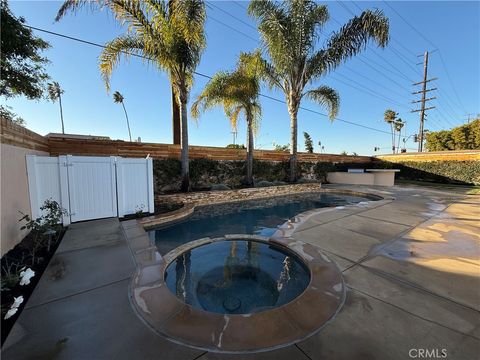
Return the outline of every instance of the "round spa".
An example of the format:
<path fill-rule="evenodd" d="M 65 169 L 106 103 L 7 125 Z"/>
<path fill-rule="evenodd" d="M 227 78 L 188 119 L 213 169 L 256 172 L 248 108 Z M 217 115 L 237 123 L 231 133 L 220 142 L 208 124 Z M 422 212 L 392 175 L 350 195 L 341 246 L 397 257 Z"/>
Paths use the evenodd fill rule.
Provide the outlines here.
<path fill-rule="evenodd" d="M 240 239 L 229 241 L 225 240 L 207 244 L 186 251 L 169 264 L 165 272 L 165 280 L 169 289 L 182 301 L 198 309 L 223 314 L 248 314 L 266 310 L 286 304 L 302 293 L 310 282 L 309 270 L 302 260 L 290 250 L 276 245 L 253 240 Z"/>
<path fill-rule="evenodd" d="M 290 345 L 306 338 L 319 330 L 334 317 L 344 302 L 345 289 L 341 273 L 333 262 L 315 246 L 288 238 L 273 239 L 252 235 L 227 235 L 219 238 L 205 238 L 182 245 L 164 256 L 160 262 L 144 266 L 139 269 L 132 283 L 132 302 L 139 315 L 158 333 L 177 343 L 214 352 L 235 353 L 246 353 L 270 350 Z"/>

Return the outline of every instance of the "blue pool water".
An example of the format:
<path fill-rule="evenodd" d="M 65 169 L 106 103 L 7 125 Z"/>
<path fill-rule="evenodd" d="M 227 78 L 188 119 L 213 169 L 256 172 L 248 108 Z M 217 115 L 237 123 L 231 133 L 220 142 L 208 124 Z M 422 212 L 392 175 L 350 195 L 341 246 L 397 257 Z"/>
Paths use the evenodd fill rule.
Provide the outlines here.
<path fill-rule="evenodd" d="M 196 209 L 194 215 L 182 222 L 163 228 L 156 229 L 149 232 L 149 236 L 155 243 L 159 251 L 162 255 L 187 242 L 205 237 L 220 237 L 226 234 L 252 234 L 270 237 L 277 230 L 278 226 L 294 216 L 310 209 L 334 206 L 339 206 L 357 203 L 363 201 L 374 200 L 370 198 L 331 193 L 314 193 L 274 198 L 218 205 L 206 206 Z"/>
<path fill-rule="evenodd" d="M 169 289 L 182 301 L 198 309 L 219 313 L 234 314 L 246 314 L 262 311 L 288 303 L 303 292 L 308 285 L 310 278 L 309 271 L 300 259 L 292 253 L 280 247 L 258 241 L 240 240 L 230 240 L 211 243 L 186 251 L 182 254 L 167 267 L 165 274 L 165 280 Z"/>

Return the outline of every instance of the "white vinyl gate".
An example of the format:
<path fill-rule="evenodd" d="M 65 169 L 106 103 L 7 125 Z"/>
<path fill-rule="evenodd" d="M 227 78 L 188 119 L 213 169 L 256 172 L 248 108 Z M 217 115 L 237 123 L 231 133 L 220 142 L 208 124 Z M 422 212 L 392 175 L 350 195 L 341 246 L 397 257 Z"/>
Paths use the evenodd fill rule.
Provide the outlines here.
<path fill-rule="evenodd" d="M 64 156 L 50 157 L 30 155 L 27 158 L 27 168 L 32 216 L 37 217 L 41 215 L 40 208 L 45 200 L 50 198 L 56 201 L 68 211 L 69 215 L 64 217 L 63 222 L 66 225 L 72 222 L 117 216 L 121 217 L 140 211 L 154 213 L 153 188 L 153 168 L 152 159 L 135 159 L 116 157 Z"/>

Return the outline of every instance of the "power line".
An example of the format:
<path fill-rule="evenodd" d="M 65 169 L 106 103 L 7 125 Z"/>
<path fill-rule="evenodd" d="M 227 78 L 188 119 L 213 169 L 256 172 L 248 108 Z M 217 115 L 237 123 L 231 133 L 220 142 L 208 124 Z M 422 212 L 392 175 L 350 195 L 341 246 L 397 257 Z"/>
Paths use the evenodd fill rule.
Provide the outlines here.
<path fill-rule="evenodd" d="M 366 80 L 371 82 L 378 86 L 383 88 L 405 99 L 409 100 L 406 96 L 378 82 L 369 77 L 357 72 L 350 68 L 346 65 L 343 65 L 342 68 L 346 69 L 363 78 Z"/>
<path fill-rule="evenodd" d="M 232 1 L 232 3 L 236 5 L 245 11 L 247 11 L 249 10 L 238 3 L 240 2 L 236 1 Z"/>
<path fill-rule="evenodd" d="M 417 74 L 418 76 L 418 69 L 413 66 L 403 54 L 392 46 L 390 45 L 389 47 L 392 52 L 404 63 L 411 69 L 412 69 L 416 76 Z"/>
<path fill-rule="evenodd" d="M 411 55 L 411 56 L 416 57 L 416 54 L 403 45 L 401 42 L 392 37 L 391 39 L 394 41 L 407 52 Z"/>
<path fill-rule="evenodd" d="M 47 30 L 32 26 L 24 25 L 28 28 L 38 31 L 46 33 L 78 42 L 94 46 L 101 48 L 106 48 L 106 46 L 100 44 L 85 40 L 70 36 Z M 343 119 L 336 117 L 335 120 L 355 126 L 386 134 L 391 135 L 390 132 L 368 126 Z M 329 117 L 329 115 L 318 111 L 303 107 L 300 107 L 300 109 L 326 117 Z M 268 95 L 260 94 L 260 96 L 286 105 L 286 102 Z M 137 54 L 124 51 L 122 53 L 136 57 L 146 59 L 152 61 L 153 59 Z M 204 78 L 211 79 L 212 77 L 195 71 L 194 74 L 200 76 Z"/>
<path fill-rule="evenodd" d="M 396 10 L 384 0 L 382 1 L 398 16 L 412 29 L 422 38 L 428 43 L 434 47 L 434 50 L 438 50 L 438 53 L 443 67 L 446 73 L 451 87 L 460 105 L 463 109 L 465 111 L 466 111 L 464 106 L 456 89 L 449 73 L 448 69 L 444 60 L 441 52 L 438 46 L 437 46 L 430 40 L 421 32 L 414 26 L 409 22 Z"/>
<path fill-rule="evenodd" d="M 377 97 L 377 98 L 385 100 L 396 104 L 405 108 L 409 109 L 410 108 L 397 101 L 380 94 L 369 88 L 364 86 L 363 84 L 359 83 L 354 80 L 348 78 L 343 75 L 337 73 L 335 76 L 340 76 L 346 79 L 346 80 L 354 83 L 361 87 L 362 88 L 359 88 L 344 82 L 338 79 L 336 79 L 332 76 L 330 76 L 333 80 L 338 81 L 339 81 L 358 90 L 362 92 L 370 92 L 370 95 Z"/>
<path fill-rule="evenodd" d="M 379 66 L 393 74 L 397 75 L 395 76 L 400 76 L 406 80 L 406 81 L 411 82 L 411 79 L 406 76 L 405 74 L 398 70 L 398 68 L 392 64 L 387 60 L 375 51 L 372 47 L 367 45 L 368 48 L 375 54 L 379 57 L 386 63 L 391 66 L 394 71 L 388 69 L 381 65 L 377 63 L 375 65 Z M 336 0 L 338 4 L 352 16 L 356 16 L 354 12 L 341 1 L 340 0 Z M 332 19 L 336 22 L 342 27 L 341 23 L 332 17 Z M 363 11 L 358 5 L 354 3 L 355 6 L 361 11 Z M 375 63 L 373 60 L 369 59 L 370 61 Z"/>
<path fill-rule="evenodd" d="M 213 20 L 230 29 L 239 33 L 243 35 L 247 38 L 257 43 L 259 42 L 259 40 L 254 38 L 251 36 L 239 30 L 234 27 L 227 24 L 217 19 L 210 15 L 209 16 L 208 18 Z"/>
<path fill-rule="evenodd" d="M 367 63 L 361 59 L 358 59 L 363 62 L 368 66 L 372 68 L 373 70 L 378 72 L 394 83 L 408 92 L 409 91 L 408 89 L 397 82 L 390 77 L 386 75 L 368 63 Z M 214 20 L 231 29 L 240 33 L 248 38 L 252 39 L 250 36 L 229 25 L 222 22 L 214 18 Z M 369 61 L 378 66 L 386 70 L 391 72 L 394 75 L 399 76 L 399 75 L 386 68 L 382 65 L 370 59 L 368 59 Z M 224 10 L 219 8 L 216 5 L 214 6 L 221 10 L 225 13 L 241 21 L 241 20 Z M 400 73 L 400 75 L 408 81 L 412 81 L 409 78 L 404 75 L 405 74 Z M 377 53 L 377 57 L 378 56 L 388 63 L 388 62 L 379 55 Z M 341 25 L 337 20 L 333 19 L 335 21 L 339 24 Z M 390 65 L 394 68 L 395 68 L 391 63 Z M 389 100 L 387 101 L 391 101 L 393 100 Z M 372 51 L 374 51 L 373 48 Z"/>
<path fill-rule="evenodd" d="M 402 88 L 408 92 L 409 90 L 404 86 L 400 84 L 387 75 L 383 73 L 375 67 L 370 64 L 362 59 L 360 58 L 357 59 L 369 67 L 376 72 L 380 74 L 395 84 L 401 88 Z"/>
<path fill-rule="evenodd" d="M 406 47 L 398 40 L 392 36 L 390 36 L 390 39 L 396 42 L 407 52 L 414 57 L 416 57 L 416 54 Z M 349 1 L 360 11 L 365 11 L 354 1 Z"/>
<path fill-rule="evenodd" d="M 223 9 L 222 9 L 216 5 L 210 4 L 212 5 L 219 10 L 241 22 L 255 29 L 254 27 L 233 15 L 231 14 L 227 11 Z M 388 71 L 391 71 L 380 64 L 370 59 L 369 58 L 370 61 L 378 66 L 379 66 Z M 396 102 L 396 101 L 379 94 L 377 97 L 381 96 L 381 98 L 388 100 L 386 101 Z M 245 33 L 241 32 L 234 28 L 226 24 L 222 23 L 224 25 L 232 29 L 239 32 L 243 35 L 247 36 Z M 407 81 L 412 81 L 401 73 L 399 74 L 404 77 Z M 374 91 L 370 89 L 369 89 L 373 94 L 374 92 L 373 96 L 377 96 L 374 94 L 378 94 Z M 377 53 L 377 57 L 378 56 L 388 63 L 388 62 L 379 55 Z M 396 83 L 395 81 L 387 76 L 387 78 Z M 402 87 L 403 86 L 397 83 L 398 86 Z M 362 89 L 359 89 L 355 87 L 354 88 L 359 90 L 362 91 Z M 373 68 L 374 69 L 370 64 L 366 64 L 369 66 Z M 395 68 L 391 63 L 390 65 L 394 68 Z M 403 88 L 408 91 L 409 90 L 404 87 Z M 397 102 L 401 106 L 405 106 Z M 395 72 L 393 74 L 398 76 Z M 355 82 L 354 80 L 350 80 L 350 81 Z M 351 71 L 355 73 L 355 71 L 351 70 Z M 364 84 L 360 86 L 364 87 Z M 351 86 L 352 85 L 346 84 L 347 85 Z M 363 76 L 361 75 L 357 73 L 358 75 Z M 374 51 L 373 48 L 372 51 Z"/>
<path fill-rule="evenodd" d="M 216 5 L 212 2 L 207 2 L 208 6 L 212 6 L 218 10 L 222 12 L 235 19 L 241 23 L 254 30 L 257 31 L 257 28 L 239 18 L 225 10 L 220 7 Z"/>
<path fill-rule="evenodd" d="M 447 77 L 456 97 L 458 101 L 458 102 L 464 111 L 466 112 L 466 108 L 464 106 L 456 89 L 454 85 L 449 72 L 445 63 L 444 59 L 440 50 L 438 50 L 438 53 L 443 67 L 447 75 Z"/>
<path fill-rule="evenodd" d="M 374 67 L 364 60 L 362 59 L 362 55 L 361 55 L 357 57 L 357 59 L 371 68 L 378 73 L 394 83 L 398 86 L 401 87 L 408 92 L 409 91 L 407 88 L 400 84 L 389 76 L 379 70 L 377 69 L 379 68 Z M 384 69 L 385 69 L 393 74 L 397 76 L 400 76 L 396 73 L 391 71 L 380 64 L 372 60 L 373 59 L 366 58 L 367 60 Z M 335 21 L 338 25 L 342 26 L 342 24 L 337 20 L 335 18 L 331 17 L 331 19 Z M 410 81 L 407 76 L 403 76 L 406 80 Z"/>
<path fill-rule="evenodd" d="M 391 66 L 393 70 L 391 70 L 374 61 L 370 58 L 368 58 L 368 60 L 376 65 L 381 67 L 392 74 L 397 76 L 400 77 L 408 82 L 409 82 L 413 81 L 409 77 L 402 72 L 396 67 L 379 54 L 373 49 L 369 46 L 368 47 L 371 52 L 378 56 L 380 58 L 386 63 Z"/>
<path fill-rule="evenodd" d="M 445 101 L 444 102 L 452 112 L 453 113 L 455 118 L 459 118 L 461 117 L 457 114 L 461 114 L 461 110 L 460 112 L 457 112 L 451 104 L 454 104 L 449 102 L 451 101 L 449 98 L 446 93 L 444 93 L 442 89 L 438 89 L 439 93 Z"/>

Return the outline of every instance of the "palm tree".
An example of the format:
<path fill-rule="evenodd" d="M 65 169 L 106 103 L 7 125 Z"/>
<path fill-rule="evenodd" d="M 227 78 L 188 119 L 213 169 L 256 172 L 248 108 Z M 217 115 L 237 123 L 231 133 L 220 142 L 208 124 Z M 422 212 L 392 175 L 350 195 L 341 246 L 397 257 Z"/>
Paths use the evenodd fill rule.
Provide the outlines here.
<path fill-rule="evenodd" d="M 400 147 L 400 143 L 401 131 L 405 124 L 406 123 L 399 118 L 395 121 L 394 126 L 395 131 L 398 133 L 398 138 L 396 151 L 398 154 Z"/>
<path fill-rule="evenodd" d="M 247 157 L 246 162 L 247 171 L 246 182 L 248 186 L 253 186 L 253 168 L 254 134 L 258 131 L 259 120 L 261 113 L 261 108 L 258 100 L 260 88 L 261 69 L 263 68 L 262 60 L 259 51 L 252 53 L 241 53 L 239 59 L 237 67 L 233 72 L 219 72 L 213 76 L 192 106 L 191 112 L 194 118 L 198 118 L 201 110 L 203 112 L 215 106 L 223 106 L 225 114 L 229 118 L 232 128 L 236 130 L 239 116 L 243 111 L 247 124 Z"/>
<path fill-rule="evenodd" d="M 117 103 L 121 103 L 123 107 L 125 113 L 127 124 L 129 136 L 130 143 L 132 141 L 130 128 L 129 123 L 128 115 L 124 104 L 124 98 L 122 94 L 120 92 L 116 91 L 115 91 L 113 95 L 114 102 Z"/>
<path fill-rule="evenodd" d="M 111 74 L 120 61 L 122 57 L 127 58 L 133 55 L 140 55 L 147 61 L 168 73 L 177 100 L 180 105 L 182 184 L 182 191 L 189 191 L 188 117 L 187 103 L 193 82 L 193 74 L 200 61 L 201 55 L 205 47 L 205 31 L 204 27 L 206 16 L 204 0 L 171 0 L 167 1 L 149 0 L 140 1 L 122 0 L 95 0 L 100 8 L 107 7 L 112 11 L 115 17 L 120 23 L 128 25 L 128 32 L 107 43 L 100 56 L 100 69 L 108 92 Z M 85 0 L 66 0 L 57 14 L 57 21 L 70 10 L 74 10 L 92 2 Z"/>
<path fill-rule="evenodd" d="M 271 62 L 264 65 L 270 86 L 277 88 L 284 92 L 290 116 L 291 137 L 290 160 L 290 181 L 296 181 L 297 145 L 297 116 L 301 100 L 306 97 L 328 108 L 330 120 L 334 120 L 339 110 L 339 96 L 335 90 L 324 85 L 306 91 L 306 86 L 314 82 L 334 69 L 346 60 L 362 51 L 370 39 L 375 40 L 381 48 L 387 44 L 389 28 L 388 20 L 380 10 L 365 11 L 359 16 L 354 17 L 338 31 L 333 33 L 328 39 L 324 48 L 317 50 L 316 45 L 319 39 L 320 31 L 329 18 L 327 7 L 316 3 L 312 0 L 290 0 L 279 2 L 272 0 L 252 0 L 248 8 L 248 12 L 259 20 L 259 28 Z"/>
<path fill-rule="evenodd" d="M 391 129 L 392 145 L 392 150 L 394 154 L 395 152 L 395 140 L 394 129 L 394 125 L 396 121 L 397 117 L 398 114 L 394 111 L 390 109 L 387 109 L 384 114 L 384 121 L 388 124 L 389 124 Z"/>
<path fill-rule="evenodd" d="M 62 105 L 61 96 L 64 92 L 64 91 L 60 86 L 58 82 L 55 81 L 51 83 L 48 83 L 48 97 L 52 102 L 59 101 L 60 112 L 62 129 L 62 134 L 65 134 L 64 127 L 63 112 Z"/>

